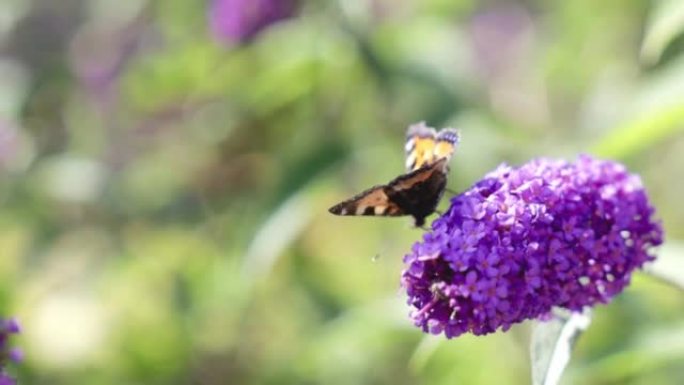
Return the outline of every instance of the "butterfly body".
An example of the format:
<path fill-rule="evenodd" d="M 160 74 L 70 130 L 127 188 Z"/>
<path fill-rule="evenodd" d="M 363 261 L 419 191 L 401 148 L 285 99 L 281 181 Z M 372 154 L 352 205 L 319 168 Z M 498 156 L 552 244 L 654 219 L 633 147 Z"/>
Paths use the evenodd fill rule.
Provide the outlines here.
<path fill-rule="evenodd" d="M 391 188 L 387 193 L 389 200 L 395 203 L 405 215 L 409 215 L 414 217 L 414 222 L 417 227 L 423 226 L 425 222 L 425 218 L 434 212 L 441 198 L 446 187 L 447 177 L 447 171 L 441 168 L 446 168 L 446 164 L 442 165 L 428 166 L 424 169 L 419 169 L 411 173 L 402 176 L 394 180 L 396 186 L 400 186 L 406 182 L 406 188 Z"/>
<path fill-rule="evenodd" d="M 416 226 L 423 226 L 426 217 L 434 212 L 441 198 L 446 187 L 449 160 L 459 140 L 457 131 L 450 129 L 444 129 L 437 133 L 434 129 L 427 127 L 423 122 L 410 126 L 407 132 L 406 153 L 406 163 L 407 173 L 403 174 L 384 185 L 378 185 L 364 191 L 349 199 L 339 203 L 328 210 L 332 213 L 338 215 L 397 216 L 412 215 Z"/>

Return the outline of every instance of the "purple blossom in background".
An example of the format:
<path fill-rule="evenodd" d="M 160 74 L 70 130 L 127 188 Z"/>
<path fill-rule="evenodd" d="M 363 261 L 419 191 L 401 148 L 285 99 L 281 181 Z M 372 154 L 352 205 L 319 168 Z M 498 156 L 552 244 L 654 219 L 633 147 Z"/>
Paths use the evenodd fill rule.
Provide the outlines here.
<path fill-rule="evenodd" d="M 265 28 L 276 22 L 294 16 L 297 6 L 297 0 L 212 0 L 209 13 L 210 28 L 214 36 L 218 41 L 231 44 L 247 42 Z"/>
<path fill-rule="evenodd" d="M 499 4 L 495 7 L 477 13 L 473 16 L 470 27 L 470 32 L 475 68 L 488 78 L 500 76 L 506 72 L 514 71 L 520 62 L 529 60 L 534 28 L 530 14 L 521 5 L 512 4 Z M 528 68 L 527 64 L 521 67 Z"/>
<path fill-rule="evenodd" d="M 518 168 L 502 165 L 468 190 L 452 199 L 450 209 L 432 223 L 432 228 L 404 259 L 407 266 L 403 273 L 402 284 L 409 296 L 408 303 L 413 307 L 412 318 L 424 331 L 436 334 L 444 333 L 448 339 L 466 332 L 480 335 L 507 329 L 513 324 L 524 320 L 545 317 L 555 305 L 574 311 L 599 303 L 607 303 L 629 283 L 632 271 L 654 258 L 650 253 L 651 248 L 662 243 L 663 233 L 660 223 L 651 218 L 654 212 L 638 176 L 628 173 L 624 166 L 615 162 L 598 160 L 588 156 L 582 156 L 573 163 L 560 160 L 542 159 L 534 160 Z"/>
<path fill-rule="evenodd" d="M 18 321 L 12 317 L 7 319 L 0 319 L 0 385 L 13 385 L 17 382 L 5 372 L 5 368 L 8 361 L 18 362 L 22 360 L 23 356 L 22 352 L 16 348 L 11 348 L 9 345 L 9 339 L 11 335 L 16 334 L 20 332 L 20 327 Z"/>

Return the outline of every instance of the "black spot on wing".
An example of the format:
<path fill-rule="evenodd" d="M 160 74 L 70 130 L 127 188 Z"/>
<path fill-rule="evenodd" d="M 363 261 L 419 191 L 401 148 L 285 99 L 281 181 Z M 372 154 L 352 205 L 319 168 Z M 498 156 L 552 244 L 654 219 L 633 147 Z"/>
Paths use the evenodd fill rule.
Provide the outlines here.
<path fill-rule="evenodd" d="M 338 215 L 351 215 L 355 209 L 355 203 L 351 201 L 346 201 L 339 203 L 329 209 L 328 211 L 333 214 Z"/>

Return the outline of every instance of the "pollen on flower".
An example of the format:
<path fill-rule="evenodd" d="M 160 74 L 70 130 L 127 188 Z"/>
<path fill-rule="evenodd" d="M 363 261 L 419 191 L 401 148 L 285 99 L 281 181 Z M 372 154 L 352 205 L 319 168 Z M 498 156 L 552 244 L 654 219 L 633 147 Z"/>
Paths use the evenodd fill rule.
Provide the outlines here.
<path fill-rule="evenodd" d="M 450 208 L 432 224 L 432 228 L 404 259 L 406 266 L 402 276 L 402 284 L 408 295 L 408 304 L 416 310 L 410 314 L 416 324 L 426 332 L 445 335 L 449 338 L 468 332 L 479 335 L 507 329 L 513 324 L 527 319 L 542 318 L 556 306 L 579 312 L 583 307 L 608 302 L 628 285 L 633 271 L 654 258 L 652 248 L 662 243 L 663 233 L 660 223 L 653 218 L 654 211 L 638 176 L 629 173 L 624 166 L 615 162 L 595 159 L 589 156 L 581 156 L 574 162 L 538 158 L 516 169 L 502 165 L 466 191 L 452 199 Z"/>

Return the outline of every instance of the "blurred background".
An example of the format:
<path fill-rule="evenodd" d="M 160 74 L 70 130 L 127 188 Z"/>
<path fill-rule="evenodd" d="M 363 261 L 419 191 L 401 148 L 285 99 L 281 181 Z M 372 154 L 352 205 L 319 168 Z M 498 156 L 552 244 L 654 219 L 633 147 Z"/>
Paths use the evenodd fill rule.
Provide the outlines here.
<path fill-rule="evenodd" d="M 460 128 L 463 141 L 452 162 L 449 187 L 460 192 L 501 162 L 519 164 L 535 156 L 573 157 L 582 152 L 619 160 L 641 175 L 664 222 L 669 244 L 684 234 L 684 3 L 678 0 L 477 1 L 473 0 L 59 0 L 0 0 L 0 311 L 19 317 L 24 332 L 15 342 L 25 350 L 26 361 L 9 369 L 25 384 L 526 384 L 530 381 L 528 352 L 529 322 L 486 337 L 428 338 L 411 324 L 399 282 L 403 256 L 422 235 L 408 218 L 333 217 L 326 211 L 331 205 L 374 184 L 386 182 L 403 171 L 405 128 L 416 121 Z M 564 381 L 568 384 L 684 384 L 684 297 L 675 289 L 639 273 L 630 287 L 610 305 L 597 308 L 592 326 L 580 341 Z"/>

